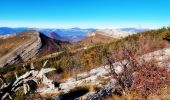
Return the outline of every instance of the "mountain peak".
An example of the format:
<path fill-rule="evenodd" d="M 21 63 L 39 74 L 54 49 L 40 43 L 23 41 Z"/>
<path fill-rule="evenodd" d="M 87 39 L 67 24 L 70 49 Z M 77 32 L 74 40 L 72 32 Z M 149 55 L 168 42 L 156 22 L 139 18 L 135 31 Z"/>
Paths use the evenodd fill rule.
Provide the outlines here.
<path fill-rule="evenodd" d="M 74 27 L 70 29 L 79 30 L 82 28 L 76 27 Z"/>

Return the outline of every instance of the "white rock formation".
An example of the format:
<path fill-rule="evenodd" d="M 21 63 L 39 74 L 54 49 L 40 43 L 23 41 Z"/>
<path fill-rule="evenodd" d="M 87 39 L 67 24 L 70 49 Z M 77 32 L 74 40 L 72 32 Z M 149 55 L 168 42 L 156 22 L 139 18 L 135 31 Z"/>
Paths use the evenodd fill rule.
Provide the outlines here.
<path fill-rule="evenodd" d="M 35 56 L 38 52 L 41 46 L 42 45 L 41 40 L 39 36 L 39 32 L 34 31 L 30 31 L 30 33 L 28 33 L 28 37 L 30 37 L 30 40 L 26 42 L 21 45 L 20 45 L 15 48 L 10 52 L 0 58 L 0 67 L 2 67 L 7 64 L 13 64 L 17 62 L 18 60 L 18 56 L 24 61 L 26 61 Z"/>
<path fill-rule="evenodd" d="M 119 39 L 122 38 L 129 36 L 129 35 L 136 34 L 136 32 L 123 31 L 119 29 L 100 29 L 95 32 L 97 33 L 108 36 Z"/>

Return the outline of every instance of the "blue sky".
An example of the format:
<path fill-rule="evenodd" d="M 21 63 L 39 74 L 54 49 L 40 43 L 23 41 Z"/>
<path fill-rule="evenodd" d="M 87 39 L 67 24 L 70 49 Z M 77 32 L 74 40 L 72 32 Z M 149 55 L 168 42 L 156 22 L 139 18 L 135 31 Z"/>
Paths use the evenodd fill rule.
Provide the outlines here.
<path fill-rule="evenodd" d="M 89 28 L 107 28 L 126 27 L 149 28 L 156 28 L 164 26 L 170 26 L 170 0 L 0 0 L 0 27 L 6 26 L 9 27 L 29 27 L 52 28 L 68 28 L 72 27 Z"/>

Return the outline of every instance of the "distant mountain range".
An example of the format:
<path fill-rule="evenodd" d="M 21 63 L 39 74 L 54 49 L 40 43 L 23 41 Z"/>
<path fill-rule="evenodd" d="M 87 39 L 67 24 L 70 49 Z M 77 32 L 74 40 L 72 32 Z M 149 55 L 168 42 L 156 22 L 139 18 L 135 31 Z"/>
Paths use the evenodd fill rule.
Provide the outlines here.
<path fill-rule="evenodd" d="M 14 28 L 4 27 L 0 27 L 0 35 L 12 34 L 16 34 L 24 31 L 30 30 L 32 28 Z"/>
<path fill-rule="evenodd" d="M 75 28 L 72 28 L 68 29 L 40 29 L 39 31 L 45 34 L 45 35 L 55 39 L 64 40 L 65 41 L 76 42 L 81 40 L 88 35 L 88 33 L 97 30 L 95 29 L 85 29 Z"/>
<path fill-rule="evenodd" d="M 81 40 L 86 36 L 87 36 L 89 32 L 95 31 L 95 29 L 82 29 L 78 28 L 62 29 L 48 29 L 32 28 L 12 28 L 4 27 L 0 27 L 0 36 L 10 34 L 17 34 L 24 31 L 31 30 L 35 30 L 40 32 L 47 36 L 52 38 L 54 39 L 68 41 L 72 42 L 76 42 Z"/>
<path fill-rule="evenodd" d="M 149 29 L 137 28 L 119 28 L 119 30 L 126 32 L 143 32 L 147 30 L 151 30 Z"/>
<path fill-rule="evenodd" d="M 42 33 L 47 36 L 54 39 L 64 41 L 75 42 L 79 41 L 83 39 L 89 35 L 89 33 L 94 32 L 99 30 L 91 28 L 86 29 L 76 28 L 78 27 L 66 29 L 49 29 L 33 28 L 24 28 L 26 27 L 17 28 L 1 27 L 0 28 L 0 37 L 3 37 L 3 35 L 8 36 L 9 36 L 10 33 L 12 35 L 17 34 L 21 32 L 31 30 L 35 30 Z M 116 31 L 115 33 L 117 34 L 122 33 L 120 34 L 129 33 L 133 33 L 142 32 L 148 29 L 144 29 L 130 28 L 118 28 L 120 29 L 111 29 L 113 31 L 115 30 Z M 106 32 L 110 29 L 102 29 L 102 31 Z M 110 33 L 109 31 L 108 33 Z M 117 31 L 118 30 L 120 31 Z"/>

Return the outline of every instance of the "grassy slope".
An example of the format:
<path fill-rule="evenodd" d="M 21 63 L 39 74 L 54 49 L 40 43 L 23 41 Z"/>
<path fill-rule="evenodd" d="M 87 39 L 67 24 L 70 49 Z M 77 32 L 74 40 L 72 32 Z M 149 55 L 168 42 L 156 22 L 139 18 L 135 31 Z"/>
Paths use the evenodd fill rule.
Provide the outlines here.
<path fill-rule="evenodd" d="M 1 57 L 5 54 L 11 51 L 13 51 L 11 50 L 17 47 L 17 46 L 23 44 L 23 43 L 28 41 L 30 39 L 27 35 L 23 34 L 20 34 L 20 35 L 12 37 L 10 37 L 6 39 L 0 39 L 0 57 Z"/>

